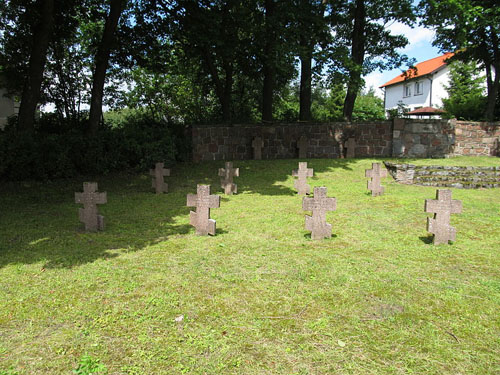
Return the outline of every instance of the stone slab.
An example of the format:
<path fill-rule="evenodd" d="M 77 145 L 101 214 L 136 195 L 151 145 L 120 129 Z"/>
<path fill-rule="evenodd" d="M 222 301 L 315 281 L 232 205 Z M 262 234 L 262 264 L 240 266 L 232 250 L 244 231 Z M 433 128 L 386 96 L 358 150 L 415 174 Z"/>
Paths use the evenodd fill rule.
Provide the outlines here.
<path fill-rule="evenodd" d="M 239 176 L 239 168 L 233 168 L 233 162 L 225 162 L 225 168 L 219 168 L 218 174 L 221 178 L 221 187 L 223 188 L 226 195 L 232 195 L 233 193 L 237 193 L 237 185 L 233 183 L 233 178 Z"/>
<path fill-rule="evenodd" d="M 187 194 L 187 207 L 196 207 L 196 212 L 190 211 L 190 224 L 196 228 L 196 235 L 215 235 L 216 227 L 216 221 L 210 218 L 210 208 L 220 208 L 220 196 L 216 195 L 210 195 L 210 185 L 197 185 L 197 194 Z"/>
<path fill-rule="evenodd" d="M 296 188 L 299 195 L 306 195 L 310 193 L 310 185 L 307 184 L 307 177 L 313 177 L 313 168 L 307 168 L 307 162 L 299 162 L 299 168 L 292 171 L 292 176 L 299 178 L 294 181 L 294 187 Z"/>
<path fill-rule="evenodd" d="M 77 192 L 75 194 L 75 203 L 79 204 L 83 204 L 84 207 L 79 209 L 79 220 L 84 223 L 86 231 L 93 231 L 104 230 L 105 226 L 104 221 L 104 217 L 98 213 L 97 204 L 103 204 L 107 203 L 107 196 L 106 192 L 97 193 L 98 185 L 96 182 L 83 182 L 83 193 Z"/>
<path fill-rule="evenodd" d="M 434 213 L 434 217 L 427 220 L 427 231 L 433 234 L 433 243 L 436 245 L 449 242 L 450 241 L 455 241 L 456 237 L 456 229 L 450 225 L 450 218 L 451 214 L 460 213 L 462 212 L 462 202 L 458 200 L 452 200 L 452 191 L 445 189 L 438 189 L 436 192 L 436 200 L 426 199 L 424 210 L 428 213 Z"/>
<path fill-rule="evenodd" d="M 306 216 L 305 223 L 305 229 L 311 231 L 311 239 L 318 240 L 331 237 L 332 225 L 326 222 L 326 212 L 336 210 L 337 203 L 336 202 L 336 198 L 331 198 L 327 197 L 327 187 L 314 187 L 314 197 L 304 197 L 303 200 L 302 207 L 304 211 L 312 211 L 312 216 Z"/>

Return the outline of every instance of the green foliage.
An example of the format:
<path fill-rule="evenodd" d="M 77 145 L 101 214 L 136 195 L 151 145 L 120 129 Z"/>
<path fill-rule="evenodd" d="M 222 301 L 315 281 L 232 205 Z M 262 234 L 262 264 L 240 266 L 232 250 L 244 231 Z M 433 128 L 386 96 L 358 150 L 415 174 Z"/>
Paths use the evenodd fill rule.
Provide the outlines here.
<path fill-rule="evenodd" d="M 406 117 L 406 115 L 409 111 L 409 107 L 401 101 L 399 101 L 397 107 L 392 109 L 390 109 L 387 111 L 389 119 L 400 118 Z"/>
<path fill-rule="evenodd" d="M 0 375 L 19 375 L 19 372 L 16 371 L 11 368 L 12 369 L 6 370 L 1 370 L 0 368 Z"/>
<path fill-rule="evenodd" d="M 484 76 L 480 76 L 475 62 L 466 63 L 458 61 L 449 64 L 450 70 L 450 79 L 449 84 L 446 88 L 449 96 L 447 99 L 443 99 L 444 108 L 450 116 L 462 120 L 483 120 L 486 108 L 487 99 L 484 95 Z"/>
<path fill-rule="evenodd" d="M 188 148 L 182 128 L 171 126 L 167 123 L 156 120 L 143 113 L 133 113 L 120 119 L 116 115 L 112 126 L 104 126 L 97 134 L 89 136 L 83 130 L 83 124 L 78 127 L 60 124 L 56 115 L 43 115 L 34 132 L 19 132 L 12 127 L 0 132 L 0 155 L 2 162 L 0 166 L 0 177 L 10 180 L 21 180 L 28 179 L 43 180 L 70 177 L 79 174 L 104 174 L 114 171 L 128 169 L 146 170 L 159 161 L 170 163 L 184 158 Z"/>
<path fill-rule="evenodd" d="M 484 1 L 474 0 L 421 0 L 420 5 L 422 12 L 422 23 L 433 28 L 436 34 L 433 44 L 437 46 L 444 52 L 455 51 L 453 59 L 465 62 L 478 62 L 480 67 L 486 71 L 488 99 L 484 112 L 484 117 L 489 120 L 493 120 L 495 113 L 496 101 L 500 91 L 500 8 L 497 0 L 488 0 Z M 473 108 L 479 105 L 477 98 L 471 100 Z"/>
<path fill-rule="evenodd" d="M 376 96 L 374 91 L 371 88 L 366 94 L 362 94 L 357 96 L 355 103 L 353 112 L 352 119 L 355 123 L 356 122 L 383 120 L 385 119 L 385 114 L 384 103 L 382 99 Z"/>
<path fill-rule="evenodd" d="M 103 375 L 107 374 L 107 369 L 105 365 L 101 363 L 99 359 L 95 359 L 89 355 L 84 355 L 80 360 L 77 368 L 73 370 L 73 373 L 77 375 Z"/>
<path fill-rule="evenodd" d="M 346 92 L 343 85 L 334 85 L 327 90 L 321 87 L 315 87 L 312 94 L 312 106 L 311 110 L 313 119 L 319 121 L 325 122 L 330 121 L 343 121 L 343 104 Z"/>

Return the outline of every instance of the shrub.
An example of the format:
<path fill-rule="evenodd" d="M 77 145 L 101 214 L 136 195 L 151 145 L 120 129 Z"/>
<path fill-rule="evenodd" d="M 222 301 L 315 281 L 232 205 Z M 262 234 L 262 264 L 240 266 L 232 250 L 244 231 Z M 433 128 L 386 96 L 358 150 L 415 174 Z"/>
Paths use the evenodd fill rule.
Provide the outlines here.
<path fill-rule="evenodd" d="M 23 180 L 28 179 L 43 180 L 69 177 L 81 174 L 106 174 L 113 171 L 128 169 L 145 170 L 153 166 L 155 162 L 162 161 L 168 164 L 180 159 L 184 159 L 185 155 L 178 155 L 176 143 L 180 145 L 184 153 L 187 154 L 187 143 L 181 130 L 172 135 L 171 125 L 162 121 L 156 121 L 143 114 L 124 117 L 121 121 L 113 123 L 113 127 L 105 125 L 94 135 L 85 135 L 83 123 L 62 123 L 53 115 L 42 115 L 34 132 L 21 132 L 10 126 L 0 132 L 0 178 L 10 180 Z"/>

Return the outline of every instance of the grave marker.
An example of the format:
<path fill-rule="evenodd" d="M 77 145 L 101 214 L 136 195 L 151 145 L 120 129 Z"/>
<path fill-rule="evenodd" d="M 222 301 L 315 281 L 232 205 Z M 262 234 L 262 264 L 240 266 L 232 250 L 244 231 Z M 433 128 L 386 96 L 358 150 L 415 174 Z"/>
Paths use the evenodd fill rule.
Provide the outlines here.
<path fill-rule="evenodd" d="M 187 194 L 187 206 L 189 207 L 196 206 L 196 212 L 190 211 L 190 224 L 196 228 L 196 234 L 201 235 L 209 235 L 207 234 L 215 235 L 216 225 L 216 221 L 210 218 L 210 208 L 220 208 L 220 196 L 216 195 L 210 195 L 210 185 L 197 185 L 197 194 Z"/>
<path fill-rule="evenodd" d="M 85 231 L 91 231 L 104 230 L 104 217 L 98 214 L 97 204 L 102 204 L 107 203 L 107 196 L 106 192 L 97 192 L 98 188 L 98 184 L 94 182 L 83 182 L 83 193 L 77 192 L 75 194 L 75 203 L 81 204 L 85 207 L 79 209 L 79 220 L 85 224 Z"/>
<path fill-rule="evenodd" d="M 294 186 L 297 190 L 299 195 L 306 195 L 310 193 L 310 185 L 307 184 L 307 177 L 313 177 L 313 168 L 307 168 L 307 162 L 299 162 L 299 169 L 292 171 L 292 177 L 298 177 L 298 179 L 294 181 Z"/>
<path fill-rule="evenodd" d="M 297 146 L 299 150 L 299 158 L 302 159 L 306 158 L 307 156 L 308 147 L 309 143 L 308 139 L 304 136 L 305 135 L 301 136 L 297 143 Z"/>
<path fill-rule="evenodd" d="M 331 233 L 332 225 L 326 222 L 326 212 L 336 210 L 336 198 L 327 198 L 327 187 L 314 187 L 314 198 L 304 197 L 302 205 L 304 211 L 312 211 L 312 216 L 306 216 L 305 225 L 305 229 L 311 231 L 311 239 L 316 240 L 331 237 Z"/>
<path fill-rule="evenodd" d="M 168 184 L 164 182 L 164 176 L 170 176 L 170 169 L 164 168 L 164 163 L 155 163 L 155 170 L 150 170 L 150 174 L 152 177 L 152 186 L 155 190 L 156 194 L 167 193 L 168 191 Z"/>
<path fill-rule="evenodd" d="M 348 139 L 345 146 L 346 148 L 346 158 L 354 158 L 355 156 L 355 148 L 356 144 L 355 142 L 355 138 L 348 138 Z"/>
<path fill-rule="evenodd" d="M 237 185 L 233 183 L 233 177 L 235 176 L 239 177 L 239 168 L 233 168 L 233 162 L 225 162 L 225 168 L 219 168 L 219 172 L 218 174 L 221 178 L 221 186 L 224 190 L 225 194 L 230 195 L 237 192 Z"/>
<path fill-rule="evenodd" d="M 437 189 L 436 194 L 436 200 L 426 199 L 425 202 L 425 212 L 430 213 L 434 213 L 434 218 L 428 218 L 427 223 L 427 231 L 434 234 L 433 242 L 435 245 L 443 243 L 448 243 L 448 241 L 454 241 L 456 237 L 456 229 L 450 225 L 450 217 L 452 213 L 462 213 L 462 202 L 458 200 L 451 200 L 452 193 L 451 190 L 443 189 Z"/>
<path fill-rule="evenodd" d="M 254 156 L 254 160 L 260 160 L 262 159 L 262 155 L 261 150 L 262 152 L 263 143 L 262 139 L 259 137 L 257 137 L 253 139 L 252 144 L 253 152 Z"/>
<path fill-rule="evenodd" d="M 378 196 L 383 194 L 385 188 L 381 184 L 381 177 L 387 177 L 387 171 L 385 168 L 381 168 L 381 163 L 372 163 L 372 169 L 365 170 L 365 177 L 371 178 L 371 181 L 368 181 L 367 188 L 372 191 L 372 196 Z"/>

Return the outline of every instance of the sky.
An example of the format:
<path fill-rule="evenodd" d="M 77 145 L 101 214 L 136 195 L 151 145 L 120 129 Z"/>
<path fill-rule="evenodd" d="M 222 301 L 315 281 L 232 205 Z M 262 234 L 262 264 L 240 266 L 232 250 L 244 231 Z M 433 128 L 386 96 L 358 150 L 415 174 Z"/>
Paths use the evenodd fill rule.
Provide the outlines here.
<path fill-rule="evenodd" d="M 406 54 L 408 57 L 416 59 L 417 63 L 442 55 L 438 48 L 432 46 L 432 41 L 434 37 L 434 33 L 432 30 L 421 27 L 410 28 L 410 27 L 401 23 L 395 23 L 389 27 L 393 34 L 402 34 L 406 36 L 409 42 L 409 44 L 404 49 L 400 49 L 399 52 Z M 378 87 L 387 82 L 401 73 L 409 67 L 402 66 L 401 69 L 397 69 L 383 72 L 376 71 L 364 77 L 366 82 L 366 88 L 373 87 L 378 96 L 383 97 L 383 90 Z"/>

